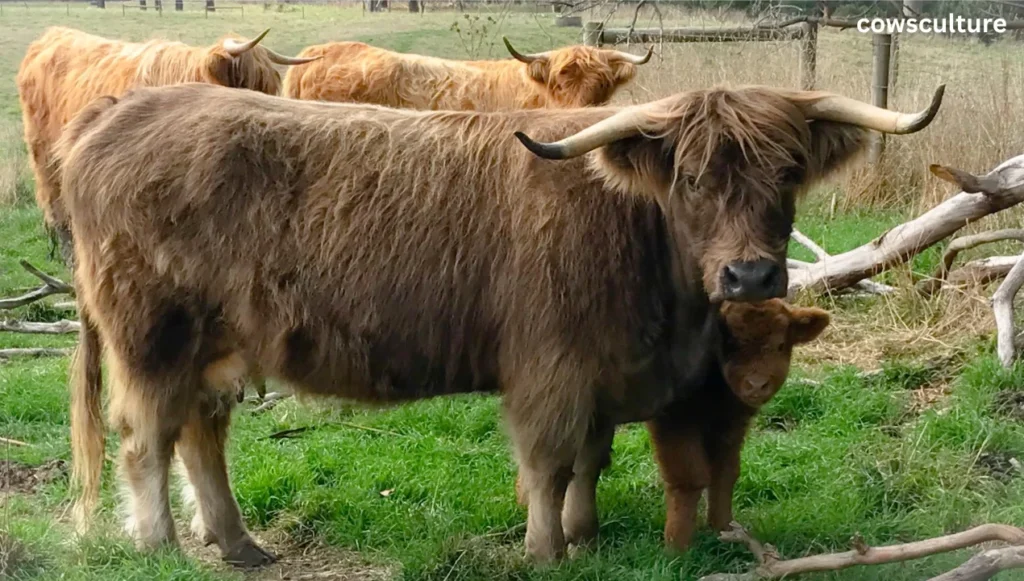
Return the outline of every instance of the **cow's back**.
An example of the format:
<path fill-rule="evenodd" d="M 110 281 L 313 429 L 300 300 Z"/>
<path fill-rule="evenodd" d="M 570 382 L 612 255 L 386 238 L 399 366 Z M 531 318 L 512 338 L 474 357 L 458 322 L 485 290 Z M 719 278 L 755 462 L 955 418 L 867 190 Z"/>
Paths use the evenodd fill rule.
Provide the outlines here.
<path fill-rule="evenodd" d="M 283 94 L 294 99 L 376 104 L 390 107 L 420 110 L 446 110 L 495 111 L 542 107 L 546 102 L 542 93 L 524 76 L 524 65 L 511 59 L 488 61 L 460 61 L 420 55 L 399 53 L 357 42 L 342 41 L 307 47 L 299 57 L 322 57 L 309 65 L 290 69 L 285 77 Z"/>
<path fill-rule="evenodd" d="M 495 115 L 415 112 L 295 101 L 196 85 L 139 90 L 114 107 L 66 160 L 64 181 L 87 288 L 83 294 L 105 321 L 130 319 L 112 312 L 133 301 L 112 294 L 133 284 L 150 298 L 159 297 L 201 317 L 213 317 L 259 358 L 266 371 L 319 391 L 347 390 L 345 395 L 370 399 L 399 399 L 459 391 L 499 389 L 506 368 L 537 352 L 564 352 L 598 365 L 650 355 L 671 314 L 662 217 L 652 203 L 612 194 L 586 177 L 585 159 L 556 163 L 537 159 L 513 141 L 513 130 L 530 130 L 543 137 L 609 114 L 596 109 L 583 116 L 550 112 L 539 121 L 522 113 Z M 140 278 L 109 284 L 104 276 L 115 271 Z"/>

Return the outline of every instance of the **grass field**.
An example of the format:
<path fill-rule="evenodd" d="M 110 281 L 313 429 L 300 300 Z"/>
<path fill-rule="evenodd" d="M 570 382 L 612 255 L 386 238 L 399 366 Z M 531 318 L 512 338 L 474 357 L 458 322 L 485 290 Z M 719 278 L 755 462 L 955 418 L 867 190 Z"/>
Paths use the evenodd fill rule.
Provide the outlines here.
<path fill-rule="evenodd" d="M 109 462 L 99 530 L 82 544 L 72 543 L 67 480 L 59 461 L 69 461 L 66 358 L 0 361 L 0 436 L 31 445 L 0 445 L 4 487 L 0 495 L 0 580 L 154 580 L 389 579 L 450 581 L 488 579 L 692 579 L 715 571 L 743 571 L 752 565 L 749 554 L 702 531 L 689 554 L 677 556 L 662 550 L 663 499 L 648 437 L 639 425 L 619 429 L 612 463 L 599 484 L 600 541 L 558 566 L 534 569 L 522 561 L 525 511 L 514 503 L 514 467 L 495 398 L 456 397 L 379 411 L 287 401 L 267 413 L 252 416 L 245 405 L 235 416 L 230 455 L 233 482 L 248 525 L 285 559 L 271 570 L 244 575 L 220 565 L 213 550 L 186 543 L 185 552 L 137 553 L 118 529 L 116 489 Z M 821 341 L 802 350 L 790 381 L 760 415 L 743 455 L 743 473 L 736 491 L 737 518 L 786 557 L 846 548 L 857 532 L 870 544 L 887 544 L 950 532 L 993 521 L 1024 525 L 1024 478 L 1016 460 L 1024 457 L 1024 369 L 1003 371 L 994 359 L 986 289 L 968 289 L 924 300 L 909 292 L 883 299 L 816 299 L 834 312 L 834 324 Z M 51 259 L 26 168 L 14 76 L 25 48 L 47 25 L 64 24 L 107 36 L 136 40 L 159 36 L 205 45 L 229 31 L 252 35 L 269 26 L 268 46 L 294 54 L 307 44 L 336 39 L 358 39 L 393 49 L 452 57 L 502 57 L 500 34 L 508 34 L 522 50 L 540 50 L 575 41 L 578 29 L 553 28 L 547 15 L 490 13 L 477 20 L 453 13 L 363 15 L 358 8 L 314 7 L 229 12 L 141 13 L 110 8 L 5 6 L 0 20 L 0 297 L 24 291 L 37 283 L 17 265 L 23 258 L 60 277 L 68 274 Z M 856 170 L 814 193 L 801 207 L 797 227 L 835 253 L 863 244 L 950 191 L 923 170 L 934 161 L 979 172 L 1024 147 L 1024 47 L 1004 40 L 989 48 L 963 42 L 914 38 L 905 42 L 896 105 L 917 108 L 939 81 L 949 83 L 946 104 L 933 128 L 905 139 L 892 139 L 889 161 L 881 171 Z M 659 57 L 617 101 L 630 102 L 721 81 L 796 85 L 795 44 L 659 47 Z M 869 96 L 870 40 L 864 35 L 822 32 L 819 86 L 862 98 Z M 918 581 L 950 568 L 971 554 L 962 552 L 903 565 L 810 575 L 806 579 Z M 71 346 L 75 338 L 0 333 L 0 347 Z M 941 251 L 934 249 L 882 278 L 896 285 L 931 270 Z M 52 301 L 3 314 L 26 320 L 54 320 L 75 315 L 55 308 Z M 268 435 L 290 428 L 309 428 L 294 438 L 270 439 Z M 1019 219 L 1015 215 L 986 221 L 985 228 Z M 1006 572 L 999 579 L 1024 579 L 1024 573 Z M 806 251 L 793 247 L 794 258 L 811 259 Z"/>

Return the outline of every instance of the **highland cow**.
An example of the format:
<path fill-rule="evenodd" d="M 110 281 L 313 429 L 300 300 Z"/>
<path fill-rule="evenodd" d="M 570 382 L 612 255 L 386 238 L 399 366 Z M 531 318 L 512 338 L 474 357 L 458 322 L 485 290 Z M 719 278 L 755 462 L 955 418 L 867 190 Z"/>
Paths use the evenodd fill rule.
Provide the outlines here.
<path fill-rule="evenodd" d="M 56 235 L 61 244 L 65 260 L 70 258 L 70 244 L 64 211 L 59 202 L 59 184 L 56 180 L 51 151 L 65 124 L 90 102 L 104 95 L 119 96 L 132 87 L 166 85 L 190 82 L 202 82 L 237 88 L 244 88 L 275 95 L 279 93 L 281 78 L 274 65 L 299 65 L 316 59 L 283 56 L 259 44 L 269 29 L 248 42 L 229 36 L 209 47 L 196 47 L 173 41 L 153 40 L 143 43 L 131 43 L 108 39 L 65 27 L 51 27 L 29 46 L 16 78 L 30 163 L 35 176 L 35 195 L 46 224 Z"/>
<path fill-rule="evenodd" d="M 75 481 L 83 487 L 77 513 L 83 524 L 97 498 L 104 438 L 99 412 L 101 350 L 112 374 L 110 418 L 121 433 L 120 464 L 130 503 L 130 530 L 141 547 L 176 541 L 167 488 L 172 453 L 179 453 L 196 494 L 199 531 L 231 561 L 254 566 L 273 560 L 248 535 L 229 484 L 224 455 L 231 396 L 222 388 L 254 367 L 307 393 L 392 403 L 465 392 L 499 393 L 529 499 L 526 550 L 538 562 L 559 558 L 567 545 L 594 531 L 593 488 L 616 425 L 654 419 L 687 392 L 715 361 L 718 332 L 714 303 L 759 301 L 786 294 L 785 258 L 798 194 L 864 149 L 870 129 L 903 135 L 929 125 L 941 103 L 941 87 L 927 110 L 913 115 L 890 111 L 832 94 L 757 87 L 694 90 L 638 106 L 502 112 L 428 112 L 294 100 L 200 84 L 137 89 L 124 97 L 96 100 L 69 125 L 58 146 L 63 194 L 75 243 L 77 299 L 83 324 L 72 376 L 72 433 Z"/>
<path fill-rule="evenodd" d="M 487 61 L 462 61 L 388 51 L 359 42 L 336 42 L 305 48 L 299 56 L 320 58 L 319 62 L 307 67 L 289 70 L 284 79 L 284 95 L 295 99 L 369 103 L 398 108 L 425 110 L 459 110 L 492 111 L 543 108 L 566 108 L 605 104 L 617 90 L 635 77 L 636 67 L 649 61 L 652 52 L 642 57 L 619 51 L 581 46 L 571 46 L 536 54 L 520 55 L 505 38 L 506 46 L 515 59 Z"/>

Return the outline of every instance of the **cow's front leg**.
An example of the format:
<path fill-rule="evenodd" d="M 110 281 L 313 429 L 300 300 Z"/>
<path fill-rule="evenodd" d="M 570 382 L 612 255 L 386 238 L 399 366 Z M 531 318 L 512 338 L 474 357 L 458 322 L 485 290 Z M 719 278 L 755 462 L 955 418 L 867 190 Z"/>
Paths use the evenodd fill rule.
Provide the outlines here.
<path fill-rule="evenodd" d="M 596 503 L 596 488 L 601 471 L 610 464 L 611 447 L 614 434 L 614 426 L 609 425 L 597 428 L 589 435 L 578 455 L 573 466 L 573 475 L 568 487 L 562 514 L 562 525 L 567 543 L 580 544 L 597 537 L 599 527 Z"/>
<path fill-rule="evenodd" d="M 262 549 L 249 535 L 230 487 L 225 456 L 226 442 L 230 416 L 232 394 L 207 392 L 202 403 L 197 408 L 183 428 L 177 446 L 178 453 L 186 469 L 190 483 L 194 491 L 196 510 L 192 525 L 193 531 L 203 542 L 217 542 L 225 561 L 240 567 L 257 567 L 273 563 L 276 559 L 273 555 Z"/>
<path fill-rule="evenodd" d="M 698 506 L 703 489 L 709 485 L 710 471 L 700 432 L 697 428 L 669 415 L 648 422 L 647 426 L 652 438 L 657 463 L 665 486 L 666 508 L 665 541 L 668 546 L 681 551 L 688 550 L 696 526 Z"/>

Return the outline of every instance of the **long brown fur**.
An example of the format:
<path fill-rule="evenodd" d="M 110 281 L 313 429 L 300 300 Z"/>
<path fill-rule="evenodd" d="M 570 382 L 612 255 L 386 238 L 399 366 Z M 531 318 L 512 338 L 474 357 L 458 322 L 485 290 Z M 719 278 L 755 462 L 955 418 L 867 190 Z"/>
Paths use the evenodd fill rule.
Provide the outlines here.
<path fill-rule="evenodd" d="M 392 107 L 425 110 L 460 110 L 493 111 L 541 108 L 564 108 L 600 105 L 609 101 L 616 91 L 635 77 L 637 65 L 615 58 L 615 51 L 582 46 L 571 46 L 554 50 L 545 61 L 526 64 L 513 59 L 482 61 L 463 61 L 394 52 L 358 42 L 334 42 L 305 48 L 299 57 L 323 57 L 306 66 L 289 70 L 284 79 L 284 95 L 295 99 L 370 103 Z"/>
<path fill-rule="evenodd" d="M 540 139 L 558 138 L 609 117 L 616 108 L 479 113 L 424 112 L 290 100 L 206 85 L 138 89 L 73 131 L 81 138 L 60 143 L 63 195 L 74 234 L 78 301 L 97 326 L 111 371 L 111 422 L 122 431 L 121 466 L 132 504 L 131 531 L 145 547 L 175 540 L 166 489 L 171 453 L 186 426 L 206 435 L 189 441 L 222 442 L 223 423 L 192 427 L 193 409 L 212 399 L 207 370 L 237 368 L 241 377 L 251 365 L 306 392 L 371 401 L 396 402 L 468 391 L 500 392 L 530 501 L 526 547 L 540 561 L 559 557 L 570 542 L 597 526 L 588 516 L 562 526 L 562 505 L 592 515 L 594 485 L 616 424 L 656 418 L 714 360 L 717 331 L 709 297 L 719 291 L 704 273 L 752 255 L 783 261 L 796 192 L 861 149 L 865 132 L 852 126 L 805 121 L 793 101 L 801 96 L 766 88 L 716 89 L 679 94 L 654 104 L 647 137 L 621 140 L 590 155 L 561 162 L 540 161 L 512 138 L 518 130 Z M 219 457 L 192 452 L 188 475 L 196 490 L 206 537 L 215 538 L 225 556 L 252 565 L 268 559 L 245 532 Z M 92 455 L 77 473 L 92 479 L 103 456 Z M 81 381 L 73 388 L 85 401 L 97 396 Z M 72 429 L 83 438 L 95 425 Z"/>
<path fill-rule="evenodd" d="M 710 366 L 705 376 L 694 379 L 693 393 L 673 403 L 657 417 L 647 422 L 660 472 L 665 484 L 666 508 L 665 542 L 679 551 L 688 548 L 696 523 L 698 500 L 706 488 L 709 498 L 708 521 L 715 530 L 726 530 L 733 519 L 732 494 L 739 472 L 740 454 L 748 427 L 759 409 L 773 397 L 787 378 L 794 346 L 814 340 L 830 322 L 828 312 L 815 308 L 793 307 L 778 299 L 755 303 L 723 303 L 719 316 L 722 344 L 717 364 Z M 528 503 L 521 477 L 516 480 L 516 497 L 521 504 Z M 563 511 L 563 522 L 579 519 L 567 505 Z M 591 530 L 596 535 L 596 518 L 594 514 Z M 606 456 L 602 464 L 611 463 Z"/>
<path fill-rule="evenodd" d="M 281 82 L 280 75 L 262 46 L 258 46 L 237 57 L 232 57 L 223 49 L 221 40 L 237 36 L 229 35 L 209 47 L 196 47 L 173 41 L 153 40 L 143 43 L 132 43 L 108 39 L 66 27 L 50 27 L 28 47 L 16 77 L 27 147 L 36 182 L 36 199 L 47 225 L 53 228 L 66 228 L 64 212 L 59 203 L 59 181 L 55 178 L 51 150 L 65 125 L 89 103 L 101 96 L 119 96 L 132 87 L 168 85 L 189 82 L 202 82 L 275 94 L 279 93 Z"/>

